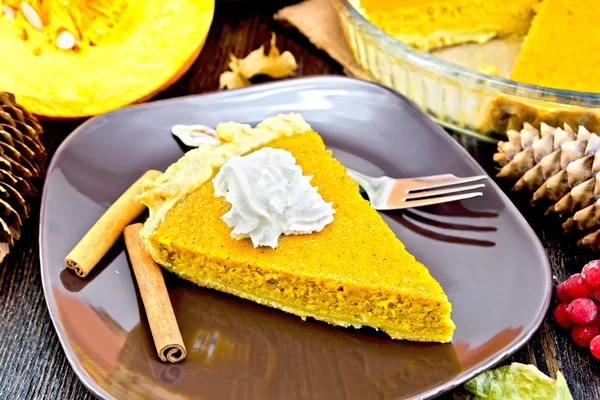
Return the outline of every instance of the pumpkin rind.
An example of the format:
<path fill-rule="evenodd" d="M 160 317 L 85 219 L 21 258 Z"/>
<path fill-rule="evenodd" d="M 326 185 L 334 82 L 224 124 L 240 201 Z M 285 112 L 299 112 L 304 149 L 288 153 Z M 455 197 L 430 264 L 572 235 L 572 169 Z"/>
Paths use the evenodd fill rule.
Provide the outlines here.
<path fill-rule="evenodd" d="M 18 10 L 15 20 L 0 12 L 0 39 L 2 55 L 0 59 L 0 89 L 14 93 L 22 105 L 38 116 L 53 118 L 79 118 L 95 115 L 148 99 L 174 83 L 192 64 L 201 50 L 208 34 L 214 11 L 214 0 L 135 0 L 124 2 L 113 1 L 125 6 L 110 35 L 91 45 L 77 31 L 73 32 L 80 41 L 77 48 L 64 50 L 57 47 L 51 39 L 61 27 L 52 22 L 52 14 L 47 16 L 41 0 L 35 0 L 30 4 L 39 11 L 44 25 L 41 31 L 30 25 Z M 87 5 L 88 0 L 79 0 L 78 6 Z M 23 25 L 27 30 L 24 41 L 22 30 Z M 10 4 L 9 0 L 4 0 L 4 4 Z"/>

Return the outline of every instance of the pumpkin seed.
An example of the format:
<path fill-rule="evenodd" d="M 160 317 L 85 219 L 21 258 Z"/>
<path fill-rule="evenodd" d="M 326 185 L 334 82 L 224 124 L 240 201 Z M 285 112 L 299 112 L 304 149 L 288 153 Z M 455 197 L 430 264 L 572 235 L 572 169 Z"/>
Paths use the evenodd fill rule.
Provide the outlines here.
<path fill-rule="evenodd" d="M 3 5 L 2 8 L 3 14 L 7 16 L 8 19 L 12 21 L 13 20 L 16 18 L 16 11 L 11 7 L 7 5 Z"/>
<path fill-rule="evenodd" d="M 21 10 L 26 20 L 35 28 L 39 30 L 43 29 L 43 24 L 41 19 L 39 15 L 35 10 L 28 2 L 22 1 L 21 4 Z"/>
<path fill-rule="evenodd" d="M 55 46 L 60 49 L 63 50 L 69 50 L 73 48 L 75 46 L 76 42 L 74 35 L 70 32 L 66 30 L 60 30 L 55 40 Z"/>

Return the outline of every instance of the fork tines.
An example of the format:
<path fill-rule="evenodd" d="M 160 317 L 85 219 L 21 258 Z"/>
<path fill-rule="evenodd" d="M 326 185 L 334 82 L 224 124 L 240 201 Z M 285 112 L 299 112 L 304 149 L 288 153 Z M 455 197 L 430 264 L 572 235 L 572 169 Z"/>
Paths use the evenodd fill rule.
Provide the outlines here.
<path fill-rule="evenodd" d="M 402 200 L 406 208 L 411 207 L 417 207 L 467 199 L 478 197 L 483 195 L 482 191 L 474 192 L 472 191 L 486 187 L 483 183 L 468 185 L 463 185 L 465 184 L 479 181 L 488 178 L 484 175 L 462 178 L 449 175 L 443 175 L 412 179 L 413 184 L 408 187 Z"/>

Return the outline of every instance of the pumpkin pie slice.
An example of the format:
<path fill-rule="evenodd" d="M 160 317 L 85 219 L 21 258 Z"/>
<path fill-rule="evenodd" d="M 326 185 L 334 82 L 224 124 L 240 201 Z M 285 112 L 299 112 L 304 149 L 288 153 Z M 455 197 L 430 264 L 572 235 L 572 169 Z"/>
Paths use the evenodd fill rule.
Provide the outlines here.
<path fill-rule="evenodd" d="M 221 144 L 217 146 L 206 144 L 190 151 L 154 181 L 145 183 L 139 200 L 149 208 L 150 215 L 140 234 L 152 258 L 166 269 L 198 285 L 225 292 L 305 318 L 309 317 L 335 325 L 359 327 L 366 326 L 385 331 L 391 338 L 430 342 L 450 342 L 455 326 L 450 317 L 451 305 L 441 287 L 424 266 L 412 256 L 379 215 L 360 194 L 358 186 L 346 173 L 344 166 L 332 157 L 318 134 L 296 113 L 269 118 L 253 128 L 245 124 L 225 123 L 218 126 L 216 135 Z M 334 210 L 333 220 L 320 231 L 308 234 L 292 234 L 280 236 L 276 247 L 255 246 L 251 240 L 232 237 L 232 230 L 222 218 L 232 207 L 224 197 L 216 196 L 213 180 L 223 165 L 233 157 L 247 155 L 266 147 L 286 150 L 292 154 L 305 176 L 312 176 L 311 183 L 326 202 L 331 203 Z"/>

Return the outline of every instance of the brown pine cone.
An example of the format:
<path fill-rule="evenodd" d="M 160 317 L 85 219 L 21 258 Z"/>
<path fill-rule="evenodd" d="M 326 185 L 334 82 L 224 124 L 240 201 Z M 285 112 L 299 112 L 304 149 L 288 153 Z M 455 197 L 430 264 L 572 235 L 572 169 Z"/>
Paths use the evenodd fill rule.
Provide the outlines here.
<path fill-rule="evenodd" d="M 16 103 L 13 94 L 0 92 L 0 262 L 5 258 L 14 242 L 20 238 L 22 225 L 25 219 L 29 217 L 30 207 L 29 201 L 38 193 L 44 171 L 46 152 L 40 138 L 43 131 L 37 119 L 32 114 Z"/>
<path fill-rule="evenodd" d="M 520 132 L 514 131 L 507 132 L 508 142 L 499 142 L 498 151 L 493 158 L 501 167 L 497 177 L 517 180 L 512 190 L 521 190 L 526 189 L 534 193 L 531 201 L 534 205 L 543 202 L 551 204 L 547 211 L 570 217 L 562 226 L 567 230 L 580 230 L 588 233 L 578 244 L 600 248 L 600 175 L 600 136 L 590 132 L 581 125 L 576 134 L 568 124 L 561 129 L 542 124 L 539 130 L 526 123 Z"/>

